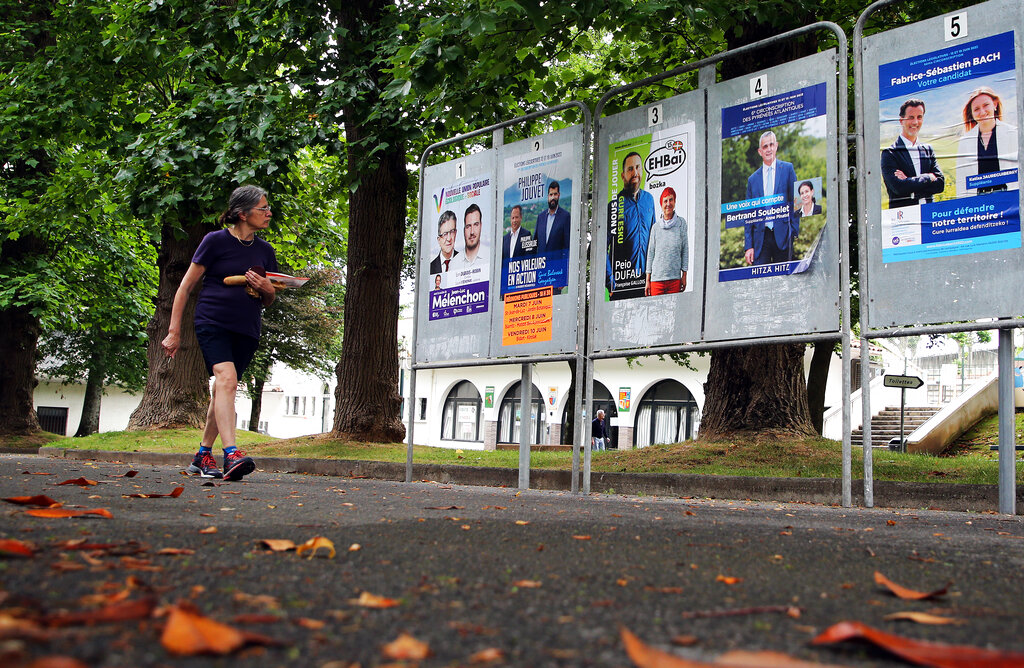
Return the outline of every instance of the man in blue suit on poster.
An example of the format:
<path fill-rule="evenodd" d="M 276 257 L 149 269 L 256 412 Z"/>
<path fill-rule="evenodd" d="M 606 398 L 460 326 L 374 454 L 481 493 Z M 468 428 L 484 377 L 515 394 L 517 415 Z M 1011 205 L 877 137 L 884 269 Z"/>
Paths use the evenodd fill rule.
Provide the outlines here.
<path fill-rule="evenodd" d="M 794 215 L 792 204 L 796 179 L 795 171 L 791 163 L 777 159 L 778 144 L 774 133 L 770 130 L 760 135 L 758 153 L 764 162 L 748 179 L 745 199 L 755 199 L 771 195 L 784 195 L 783 203 L 772 207 L 786 206 L 789 215 L 771 216 L 766 219 L 744 225 L 745 249 L 744 259 L 748 265 L 760 265 L 793 260 L 793 242 L 799 232 L 799 217 Z"/>
<path fill-rule="evenodd" d="M 568 250 L 570 242 L 570 217 L 569 212 L 559 206 L 560 192 L 560 186 L 557 180 L 552 180 L 548 187 L 548 199 L 549 209 L 538 216 L 535 232 L 538 244 L 537 249 L 538 255 L 556 251 Z"/>

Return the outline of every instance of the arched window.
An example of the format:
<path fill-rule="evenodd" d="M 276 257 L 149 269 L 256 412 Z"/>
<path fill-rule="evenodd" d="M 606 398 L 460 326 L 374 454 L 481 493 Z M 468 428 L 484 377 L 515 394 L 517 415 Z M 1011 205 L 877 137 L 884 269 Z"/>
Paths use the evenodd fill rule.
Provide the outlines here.
<path fill-rule="evenodd" d="M 474 441 L 480 441 L 480 425 L 482 409 L 482 403 L 480 395 L 473 384 L 464 380 L 452 388 L 445 401 L 442 418 L 441 440 Z"/>
<path fill-rule="evenodd" d="M 500 407 L 498 426 L 498 442 L 518 444 L 520 439 L 520 393 L 521 382 L 516 382 L 505 394 Z M 542 434 L 546 433 L 546 412 L 543 399 L 537 387 L 533 384 L 532 391 L 531 414 L 534 427 L 533 443 L 538 444 L 543 443 Z"/>
<path fill-rule="evenodd" d="M 618 440 L 618 427 L 611 424 L 611 418 L 617 416 L 617 405 L 609 390 L 601 383 L 595 379 L 593 389 L 593 415 L 588 416 L 583 425 L 585 436 L 584 442 L 589 447 L 592 422 L 598 410 L 604 410 L 609 437 L 605 447 L 610 449 L 617 448 Z M 568 434 L 567 422 L 575 417 L 569 412 L 573 402 L 571 397 L 566 403 L 562 416 L 562 434 Z"/>
<path fill-rule="evenodd" d="M 699 425 L 699 409 L 691 393 L 681 384 L 674 380 L 663 380 L 650 388 L 639 403 L 634 432 L 634 447 L 641 448 L 657 443 L 674 443 L 692 439 Z"/>

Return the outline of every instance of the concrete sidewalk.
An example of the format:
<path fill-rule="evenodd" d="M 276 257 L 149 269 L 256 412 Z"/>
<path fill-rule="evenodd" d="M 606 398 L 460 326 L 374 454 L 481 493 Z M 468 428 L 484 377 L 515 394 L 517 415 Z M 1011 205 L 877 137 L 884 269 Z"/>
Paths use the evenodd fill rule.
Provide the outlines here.
<path fill-rule="evenodd" d="M 615 473 L 602 472 L 591 474 L 591 492 L 674 497 L 808 503 L 832 505 L 841 505 L 842 488 L 841 480 L 828 478 L 777 478 L 657 473 Z M 874 506 L 879 507 L 975 512 L 999 511 L 998 485 L 876 481 L 874 485 Z M 274 457 L 256 458 L 258 470 L 276 472 L 400 481 L 405 480 L 405 463 L 356 460 L 338 460 Z M 452 484 L 513 488 L 518 486 L 518 469 L 449 465 L 413 464 L 413 479 Z M 100 451 L 42 447 L 38 454 L 53 458 L 156 465 L 187 466 L 187 454 Z M 566 470 L 530 469 L 530 485 L 531 489 L 565 491 L 571 490 L 571 472 Z M 863 507 L 863 481 L 856 478 L 853 482 L 853 504 Z M 1017 486 L 1017 514 L 1024 514 L 1024 490 Z"/>

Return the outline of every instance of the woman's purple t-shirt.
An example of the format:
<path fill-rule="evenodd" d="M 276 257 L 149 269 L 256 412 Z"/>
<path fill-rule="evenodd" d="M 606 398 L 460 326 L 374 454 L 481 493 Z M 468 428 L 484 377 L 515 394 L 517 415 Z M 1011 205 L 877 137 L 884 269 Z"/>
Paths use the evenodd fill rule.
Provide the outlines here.
<path fill-rule="evenodd" d="M 242 275 L 252 266 L 262 266 L 267 271 L 279 271 L 274 251 L 270 244 L 256 237 L 251 245 L 244 245 L 225 228 L 205 235 L 191 261 L 205 268 L 202 285 L 195 311 L 194 324 L 211 324 L 258 339 L 261 329 L 262 301 L 247 294 L 244 286 L 228 286 L 223 283 L 225 276 Z"/>

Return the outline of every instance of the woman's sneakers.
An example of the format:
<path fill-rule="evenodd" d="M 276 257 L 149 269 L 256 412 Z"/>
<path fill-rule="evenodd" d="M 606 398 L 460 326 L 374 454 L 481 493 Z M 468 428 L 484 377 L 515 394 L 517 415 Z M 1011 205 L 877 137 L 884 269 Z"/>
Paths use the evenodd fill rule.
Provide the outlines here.
<path fill-rule="evenodd" d="M 224 471 L 223 475 L 224 479 L 236 481 L 255 470 L 255 463 L 250 457 L 246 456 L 244 451 L 236 449 L 229 453 L 225 451 L 224 458 Z"/>
<path fill-rule="evenodd" d="M 196 453 L 191 463 L 186 470 L 189 474 L 197 474 L 204 478 L 222 478 L 223 474 L 217 467 L 214 457 L 210 451 L 201 451 Z"/>

